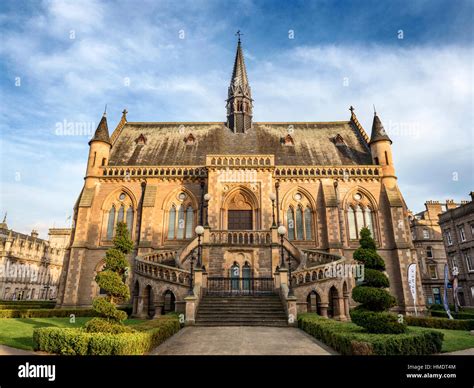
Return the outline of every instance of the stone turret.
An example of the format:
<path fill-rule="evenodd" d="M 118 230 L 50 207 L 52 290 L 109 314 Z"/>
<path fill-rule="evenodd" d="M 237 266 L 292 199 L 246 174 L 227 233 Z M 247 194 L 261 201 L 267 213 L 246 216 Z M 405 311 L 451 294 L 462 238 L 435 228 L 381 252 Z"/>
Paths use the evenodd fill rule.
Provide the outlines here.
<path fill-rule="evenodd" d="M 111 146 L 106 116 L 105 111 L 101 119 L 93 137 L 89 143 L 90 147 L 86 175 L 86 187 L 90 181 L 90 178 L 95 178 L 101 175 L 100 167 L 105 166 L 108 164 Z"/>

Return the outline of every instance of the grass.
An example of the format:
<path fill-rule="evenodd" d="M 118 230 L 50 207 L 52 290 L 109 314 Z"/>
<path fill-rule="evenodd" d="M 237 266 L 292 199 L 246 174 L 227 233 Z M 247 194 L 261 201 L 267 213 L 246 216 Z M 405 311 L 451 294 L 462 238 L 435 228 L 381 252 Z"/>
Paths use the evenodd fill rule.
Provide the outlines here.
<path fill-rule="evenodd" d="M 456 330 L 438 329 L 431 329 L 427 328 L 417 327 L 410 326 L 410 330 L 416 331 L 429 330 L 434 330 L 442 332 L 444 334 L 444 338 L 442 348 L 442 353 L 449 352 L 471 348 L 474 348 L 474 335 L 471 335 L 469 331 Z"/>
<path fill-rule="evenodd" d="M 28 350 L 33 350 L 33 345 L 32 336 L 34 328 L 45 327 L 59 327 L 78 328 L 83 326 L 86 322 L 93 318 L 87 317 L 77 317 L 74 324 L 70 322 L 70 318 L 0 318 L 0 344 L 10 346 L 16 348 Z M 135 319 L 127 319 L 124 324 L 131 325 L 143 322 L 143 320 Z"/>

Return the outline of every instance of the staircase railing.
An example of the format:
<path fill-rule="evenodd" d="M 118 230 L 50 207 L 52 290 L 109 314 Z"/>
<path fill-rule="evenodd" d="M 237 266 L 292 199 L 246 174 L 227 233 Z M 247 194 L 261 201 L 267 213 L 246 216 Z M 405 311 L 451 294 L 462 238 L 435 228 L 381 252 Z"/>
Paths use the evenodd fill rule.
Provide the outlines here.
<path fill-rule="evenodd" d="M 270 245 L 272 241 L 271 231 L 267 230 L 241 230 L 237 231 L 223 230 L 211 230 L 210 235 L 209 242 L 212 244 L 220 244 L 243 245 Z"/>
<path fill-rule="evenodd" d="M 189 287 L 189 280 L 190 272 L 186 270 L 175 267 L 165 265 L 148 259 L 149 255 L 145 258 L 137 257 L 135 259 L 135 270 L 137 274 L 159 280 L 180 285 L 185 287 Z"/>

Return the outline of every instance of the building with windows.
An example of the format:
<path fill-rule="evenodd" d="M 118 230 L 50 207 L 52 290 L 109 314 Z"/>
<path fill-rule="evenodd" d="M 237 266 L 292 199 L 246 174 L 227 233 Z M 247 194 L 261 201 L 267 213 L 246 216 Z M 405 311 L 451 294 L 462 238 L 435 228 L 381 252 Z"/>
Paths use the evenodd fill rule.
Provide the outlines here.
<path fill-rule="evenodd" d="M 58 285 L 66 249 L 69 244 L 71 229 L 63 228 L 64 229 L 53 228 L 49 229 L 49 240 L 38 238 L 38 234 L 34 229 L 29 236 L 9 229 L 5 218 L 0 225 L 0 300 L 56 300 Z"/>
<path fill-rule="evenodd" d="M 226 104 L 227 118 L 225 122 L 129 122 L 126 109 L 116 127 L 109 135 L 107 118 L 104 114 L 91 141 L 84 186 L 74 207 L 75 226 L 62 275 L 59 306 L 89 306 L 99 291 L 94 279 L 103 266 L 105 251 L 111 246 L 117 221 L 126 221 L 137 250 L 129 258 L 133 270 L 128 279 L 131 288 L 134 313 L 139 316 L 152 316 L 174 309 L 185 312 L 191 322 L 197 309 L 196 323 L 205 321 L 198 307 L 202 299 L 213 295 L 222 297 L 264 294 L 280 295 L 286 313 L 311 310 L 340 319 L 349 319 L 350 292 L 355 283 L 353 278 L 329 271 L 332 265 L 351 264 L 353 251 L 357 248 L 360 229 L 366 225 L 373 233 L 379 252 L 384 257 L 398 311 L 412 313 L 415 303 L 421 312 L 425 304 L 419 274 L 417 300 L 412 300 L 407 279 L 407 266 L 417 261 L 411 238 L 406 205 L 397 183 L 390 139 L 378 115 L 374 115 L 370 138 L 359 122 L 351 106 L 349 120 L 329 122 L 257 122 L 253 120 L 253 99 L 241 45 L 239 40 Z"/>
<path fill-rule="evenodd" d="M 420 267 L 422 284 L 427 305 L 438 304 L 442 304 L 444 295 L 444 267 L 447 262 L 447 257 L 440 225 L 439 224 L 439 215 L 450 209 L 453 209 L 461 205 L 451 200 L 447 200 L 444 204 L 437 201 L 427 201 L 425 204 L 425 210 L 409 217 L 413 243 L 416 250 Z M 448 289 L 448 298 L 450 303 L 453 303 L 452 288 Z"/>
<path fill-rule="evenodd" d="M 458 273 L 458 279 L 459 285 L 458 298 L 461 306 L 474 306 L 474 192 L 470 192 L 471 201 L 462 201 L 460 206 L 451 209 L 440 215 L 439 222 L 447 255 L 447 259 L 451 274 Z"/>

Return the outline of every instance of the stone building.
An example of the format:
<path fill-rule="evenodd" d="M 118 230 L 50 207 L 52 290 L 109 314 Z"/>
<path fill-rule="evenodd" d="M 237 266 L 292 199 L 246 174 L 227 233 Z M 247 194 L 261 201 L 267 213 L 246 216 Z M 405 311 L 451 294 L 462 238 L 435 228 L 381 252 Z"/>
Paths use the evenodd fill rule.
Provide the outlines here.
<path fill-rule="evenodd" d="M 447 257 L 440 225 L 439 224 L 439 215 L 449 209 L 457 208 L 460 204 L 448 199 L 445 204 L 438 201 L 427 201 L 425 204 L 425 210 L 416 214 L 409 216 L 411 232 L 414 246 L 416 250 L 420 266 L 422 284 L 427 305 L 438 304 L 443 304 L 444 286 L 444 267 L 447 262 Z M 453 303 L 452 289 L 448 289 L 448 298 L 450 303 Z"/>
<path fill-rule="evenodd" d="M 91 141 L 84 186 L 74 208 L 75 227 L 62 274 L 59 306 L 88 306 L 100 292 L 94 279 L 103 266 L 104 253 L 112 244 L 116 221 L 126 221 L 137 249 L 129 260 L 134 271 L 128 279 L 132 291 L 134 314 L 141 316 L 151 316 L 172 310 L 186 312 L 186 319 L 191 322 L 202 298 L 212 295 L 255 295 L 266 292 L 280 295 L 286 313 L 311 310 L 340 319 L 347 319 L 354 278 L 329 271 L 331 264 L 352 264 L 352 252 L 357 248 L 360 228 L 366 226 L 372 231 L 379 251 L 386 263 L 392 292 L 397 298 L 399 311 L 412 313 L 414 305 L 407 282 L 407 266 L 417 261 L 410 235 L 406 204 L 398 187 L 391 147 L 392 142 L 384 130 L 379 116 L 375 114 L 370 138 L 360 124 L 352 107 L 349 120 L 329 122 L 254 122 L 253 117 L 253 98 L 239 39 L 227 100 L 227 120 L 223 122 L 129 122 L 126 109 L 116 127 L 109 135 L 107 118 L 104 114 Z M 423 291 L 418 277 L 418 312 L 424 309 Z M 282 250 L 278 224 L 286 227 Z M 197 225 L 203 226 L 202 235 L 195 234 Z M 190 276 L 192 259 L 197 270 Z"/>
<path fill-rule="evenodd" d="M 29 236 L 9 229 L 5 219 L 0 225 L 0 300 L 53 300 L 57 298 L 58 285 L 64 258 L 72 229 L 61 229 L 55 228 L 49 229 L 49 240 L 38 238 L 38 234 L 34 229 Z"/>
<path fill-rule="evenodd" d="M 461 201 L 461 206 L 452 208 L 440 215 L 439 221 L 446 251 L 451 275 L 453 275 L 453 271 L 458 273 L 459 289 L 458 296 L 461 306 L 474 306 L 474 192 L 470 192 L 471 201 Z"/>

